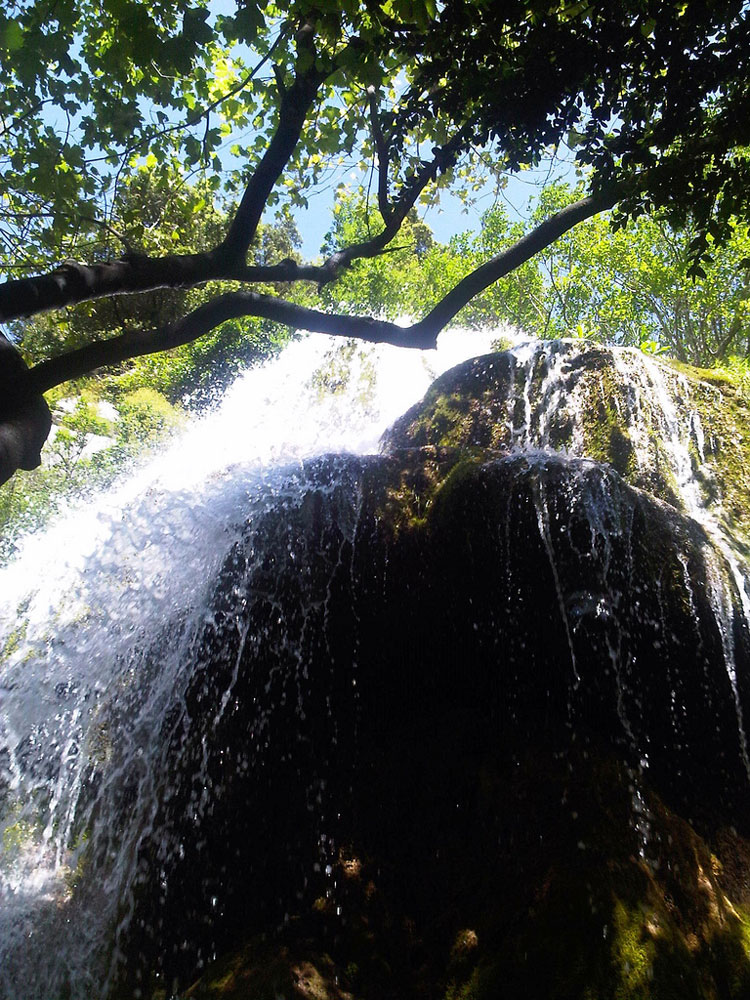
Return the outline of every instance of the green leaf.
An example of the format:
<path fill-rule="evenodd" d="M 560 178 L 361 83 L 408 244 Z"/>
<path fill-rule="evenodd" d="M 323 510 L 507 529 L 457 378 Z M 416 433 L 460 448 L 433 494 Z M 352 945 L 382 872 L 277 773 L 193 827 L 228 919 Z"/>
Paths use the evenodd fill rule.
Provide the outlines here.
<path fill-rule="evenodd" d="M 0 46 L 10 52 L 16 52 L 22 48 L 24 39 L 24 34 L 23 30 L 18 22 L 14 20 L 7 20 L 4 24 L 0 24 Z"/>

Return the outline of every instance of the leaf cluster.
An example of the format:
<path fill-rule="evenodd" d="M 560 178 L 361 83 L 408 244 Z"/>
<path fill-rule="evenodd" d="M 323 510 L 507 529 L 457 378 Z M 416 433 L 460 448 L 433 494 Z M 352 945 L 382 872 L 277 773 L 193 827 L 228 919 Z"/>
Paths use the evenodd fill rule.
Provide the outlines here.
<path fill-rule="evenodd" d="M 687 279 L 708 281 L 720 251 L 750 214 L 750 22 L 746 0 L 620 0 L 602 5 L 586 0 L 380 0 L 298 0 L 282 5 L 263 0 L 228 0 L 219 8 L 205 0 L 9 0 L 0 17 L 0 264 L 10 279 L 0 286 L 0 321 L 62 310 L 56 357 L 44 352 L 56 339 L 40 325 L 23 333 L 33 369 L 0 371 L 0 390 L 13 393 L 14 406 L 93 370 L 176 347 L 192 360 L 176 381 L 184 394 L 193 358 L 228 371 L 252 328 L 265 349 L 276 335 L 270 323 L 419 347 L 432 346 L 439 331 L 474 300 L 477 315 L 498 295 L 519 321 L 551 284 L 566 285 L 566 313 L 573 311 L 574 261 L 544 278 L 529 261 L 563 237 L 570 252 L 572 227 L 616 205 L 615 226 L 653 213 L 674 231 L 688 229 Z M 441 288 L 437 302 L 414 288 L 409 309 L 425 313 L 408 328 L 377 317 L 330 317 L 333 304 L 386 300 L 388 263 L 421 242 L 413 209 L 445 185 L 469 192 L 539 161 L 564 143 L 571 143 L 588 183 L 574 204 L 550 202 L 532 233 L 495 218 L 469 250 L 445 258 L 432 278 L 429 267 L 440 251 L 421 253 L 422 288 Z M 314 189 L 331 189 L 351 168 L 368 173 L 367 226 L 334 223 L 323 262 L 306 263 L 274 242 L 262 227 L 269 208 L 305 207 Z M 716 328 L 695 350 L 720 350 L 729 332 Z M 323 294 L 319 309 L 312 308 L 313 282 Z M 196 197 L 175 197 L 188 182 Z M 2 478 L 13 471 L 0 453 Z M 345 284 L 348 270 L 361 285 Z M 500 278 L 504 291 L 489 291 Z"/>

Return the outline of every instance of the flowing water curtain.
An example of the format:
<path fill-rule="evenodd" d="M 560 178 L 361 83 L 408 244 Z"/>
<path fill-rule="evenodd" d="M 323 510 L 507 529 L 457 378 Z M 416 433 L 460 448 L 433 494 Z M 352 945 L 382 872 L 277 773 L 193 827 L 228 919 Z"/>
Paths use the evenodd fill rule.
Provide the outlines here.
<path fill-rule="evenodd" d="M 196 823 L 213 844 L 223 827 L 210 820 L 227 788 L 246 788 L 276 808 L 279 800 L 260 780 L 277 747 L 284 746 L 286 773 L 305 820 L 299 825 L 298 858 L 284 889 L 293 896 L 317 864 L 322 879 L 335 853 L 334 791 L 327 772 L 346 767 L 333 747 L 352 747 L 344 728 L 360 711 L 350 666 L 358 658 L 356 617 L 350 641 L 334 646 L 325 624 L 332 605 L 344 607 L 349 589 L 369 587 L 352 572 L 354 540 L 365 546 L 362 479 L 377 468 L 359 460 L 278 473 L 257 462 L 234 467 L 243 447 L 232 444 L 218 462 L 213 442 L 255 437 L 236 394 L 227 403 L 227 426 L 197 428 L 163 464 L 167 484 L 152 469 L 121 496 L 82 515 L 60 544 L 84 539 L 53 581 L 48 556 L 4 572 L 17 594 L 4 611 L 3 718 L 4 867 L 3 986 L 9 997 L 47 996 L 72 974 L 72 996 L 88 996 L 124 958 L 116 949 L 139 937 L 132 923 L 148 878 L 163 871 L 163 894 L 173 908 L 191 885 L 197 894 L 183 908 L 193 961 L 205 962 L 239 902 L 228 891 L 229 870 L 190 882 L 207 856 L 184 836 Z M 721 464 L 730 431 L 704 432 L 701 415 L 719 405 L 705 386 L 638 355 L 563 343 L 523 345 L 486 363 L 471 362 L 471 393 L 462 402 L 460 375 L 447 374 L 441 382 L 450 403 L 435 403 L 443 438 L 419 443 L 452 450 L 487 445 L 499 466 L 485 480 L 505 500 L 489 512 L 512 551 L 524 509 L 548 566 L 561 641 L 570 663 L 559 679 L 563 723 L 575 733 L 593 696 L 604 691 L 617 743 L 636 768 L 649 754 L 649 726 L 690 744 L 689 764 L 700 732 L 694 689 L 668 666 L 655 678 L 650 707 L 628 655 L 636 640 L 672 641 L 662 627 L 658 577 L 643 608 L 633 595 L 628 558 L 639 502 L 621 497 L 623 478 L 691 517 L 687 529 L 676 512 L 661 519 L 663 545 L 695 623 L 687 626 L 701 664 L 719 658 L 725 677 L 721 691 L 706 693 L 709 707 L 735 741 L 735 755 L 747 764 L 745 721 L 748 652 L 742 528 L 710 484 L 727 480 Z M 256 434 L 266 456 L 282 461 L 324 449 L 327 431 L 310 431 L 320 399 L 280 377 L 278 421 L 258 409 L 263 428 L 283 424 L 291 389 L 302 439 L 286 445 Z M 386 466 L 392 469 L 398 449 L 426 431 L 418 416 L 391 435 Z M 505 582 L 505 636 L 522 627 L 511 583 Z M 25 937 L 28 930 L 52 943 L 31 967 Z M 337 444 L 352 397 L 342 396 L 342 409 L 327 412 Z M 488 607 L 477 641 L 494 644 L 497 612 Z M 292 716 L 300 726 L 300 744 L 290 749 L 280 721 Z M 244 394 L 265 400 L 262 380 L 247 376 Z M 145 943 L 158 948 L 159 921 L 143 932 Z M 251 810 L 244 820 L 249 837 L 264 820 Z M 401 483 L 390 500 L 411 502 L 408 484 Z M 235 753 L 226 737 L 234 726 L 243 735 Z M 648 834 L 635 789 L 634 820 Z M 566 515 L 575 510 L 576 532 L 565 534 Z M 602 663 L 608 678 L 593 682 L 591 670 Z M 389 580 L 400 571 L 386 562 L 378 570 Z M 525 655 L 520 644 L 512 668 L 522 670 Z M 307 381 L 311 358 L 299 347 Z M 219 928 L 201 939 L 207 919 Z M 412 373 L 411 400 L 420 392 Z M 223 571 L 230 586 L 216 588 Z M 397 613 L 410 620 L 408 604 Z"/>
<path fill-rule="evenodd" d="M 187 434 L 127 483 L 70 513 L 40 538 L 27 539 L 22 557 L 3 571 L 0 710 L 3 852 L 0 885 L 4 901 L 0 923 L 0 981 L 8 998 L 46 997 L 71 977 L 72 996 L 91 996 L 117 956 L 111 949 L 114 915 L 127 928 L 141 843 L 166 795 L 164 755 L 180 736 L 191 673 L 206 621 L 215 614 L 208 603 L 219 571 L 244 524 L 278 502 L 285 492 L 303 489 L 276 471 L 288 462 L 331 449 L 374 450 L 383 427 L 426 389 L 433 375 L 473 351 L 487 350 L 493 334 L 462 336 L 459 330 L 439 352 L 402 358 L 394 348 L 372 349 L 363 362 L 377 372 L 364 399 L 356 364 L 346 392 L 322 396 L 309 373 L 324 369 L 338 344 L 331 338 L 311 338 L 293 345 L 278 363 L 242 376 L 214 415 L 193 425 Z M 25 944 L 30 929 L 41 943 L 36 961 Z M 222 697 L 229 708 L 229 682 Z M 236 608 L 228 620 L 241 621 Z"/>

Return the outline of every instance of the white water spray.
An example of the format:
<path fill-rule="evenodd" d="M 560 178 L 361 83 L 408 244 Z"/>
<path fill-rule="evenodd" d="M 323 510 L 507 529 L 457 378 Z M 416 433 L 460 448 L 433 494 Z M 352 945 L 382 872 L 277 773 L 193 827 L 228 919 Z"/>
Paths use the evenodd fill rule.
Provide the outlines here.
<path fill-rule="evenodd" d="M 420 398 L 437 375 L 465 358 L 489 351 L 493 335 L 458 330 L 441 335 L 438 351 L 410 352 L 385 346 L 350 349 L 342 364 L 340 339 L 312 336 L 291 344 L 278 360 L 240 376 L 216 410 L 198 421 L 125 483 L 70 512 L 42 534 L 26 538 L 15 561 L 0 572 L 0 762 L 0 996 L 7 1000 L 49 1000 L 68 991 L 73 1000 L 98 995 L 115 956 L 107 953 L 114 920 L 127 921 L 128 891 L 139 843 L 153 825 L 160 779 L 158 764 L 164 721 L 186 687 L 184 664 L 205 617 L 204 604 L 219 569 L 250 512 L 267 508 L 284 480 L 278 470 L 324 452 L 373 452 L 385 427 Z M 109 858 L 99 883 L 82 906 L 73 892 L 82 875 L 77 866 L 93 851 L 89 838 L 97 839 L 96 856 Z M 180 640 L 158 668 L 145 659 L 145 653 L 167 626 Z M 122 808 L 123 785 L 133 801 L 130 831 L 107 830 L 106 809 Z"/>
<path fill-rule="evenodd" d="M 108 973 L 117 963 L 115 925 L 125 926 L 133 910 L 132 884 L 139 844 L 154 831 L 163 778 L 162 753 L 185 697 L 187 666 L 210 613 L 206 603 L 221 567 L 247 520 L 298 489 L 291 471 L 305 459 L 327 452 L 373 453 L 384 429 L 422 395 L 436 376 L 465 358 L 485 353 L 501 331 L 480 334 L 458 331 L 441 336 L 439 351 L 420 353 L 385 347 L 349 349 L 343 363 L 337 339 L 311 337 L 293 344 L 276 362 L 241 376 L 216 411 L 191 425 L 181 437 L 119 487 L 74 510 L 41 535 L 27 538 L 16 561 L 0 573 L 0 760 L 0 996 L 5 1000 L 79 1000 L 104 994 Z M 577 361 L 587 345 L 568 342 L 559 344 L 522 343 L 513 350 L 513 383 L 503 416 L 509 450 L 522 452 L 529 464 L 545 462 L 556 448 L 576 457 L 585 455 L 585 399 Z M 638 462 L 645 468 L 649 460 L 649 430 L 655 421 L 686 511 L 716 536 L 747 614 L 743 568 L 704 503 L 690 465 L 687 434 L 704 458 L 703 431 L 697 413 L 682 427 L 670 388 L 657 366 L 634 352 L 613 353 L 629 401 L 625 418 Z M 726 664 L 734 692 L 743 758 L 747 752 L 730 632 L 732 612 L 723 572 L 716 574 L 714 609 L 722 634 Z M 602 552 L 602 576 L 609 574 L 609 522 L 605 500 L 590 499 L 591 548 Z M 636 742 L 625 708 L 619 650 L 609 645 L 609 657 L 617 682 L 617 711 L 625 733 Z M 537 497 L 538 528 L 556 575 L 547 498 Z M 568 626 L 564 584 L 554 576 L 575 672 L 575 630 Z M 168 628 L 170 647 L 155 663 L 149 652 Z M 101 877 L 90 882 L 81 866 L 99 858 Z M 557 443 L 553 418 L 571 428 L 565 446 Z M 133 819 L 126 830 L 107 819 L 127 812 Z M 231 677 L 217 710 L 227 709 L 235 677 Z"/>

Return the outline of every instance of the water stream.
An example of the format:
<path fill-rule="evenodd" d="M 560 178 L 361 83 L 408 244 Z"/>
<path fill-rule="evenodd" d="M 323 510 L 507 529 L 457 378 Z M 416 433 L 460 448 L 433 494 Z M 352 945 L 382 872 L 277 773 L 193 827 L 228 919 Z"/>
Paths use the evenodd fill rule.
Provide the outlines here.
<path fill-rule="evenodd" d="M 95 996 L 118 957 L 101 950 L 115 920 L 126 925 L 138 843 L 148 835 L 158 806 L 161 755 L 169 737 L 164 725 L 187 689 L 192 646 L 211 613 L 207 600 L 219 569 L 246 521 L 297 489 L 293 472 L 305 458 L 329 452 L 373 453 L 385 428 L 422 395 L 436 376 L 465 358 L 488 351 L 494 335 L 457 331 L 442 336 L 437 352 L 404 352 L 388 347 L 343 350 L 335 338 L 309 337 L 291 345 L 278 360 L 240 376 L 215 411 L 196 421 L 175 441 L 122 485 L 71 511 L 40 535 L 27 538 L 18 557 L 0 573 L 0 720 L 0 996 L 5 1000 L 50 1000 L 68 988 L 73 999 Z M 84 902 L 74 897 L 84 857 L 94 856 L 102 874 Z M 157 666 L 146 655 L 165 629 L 170 630 L 170 654 Z M 133 816 L 128 830 L 114 830 L 108 825 L 127 805 Z"/>
<path fill-rule="evenodd" d="M 199 636 L 216 618 L 209 601 L 218 572 L 247 521 L 278 505 L 298 503 L 303 477 L 294 474 L 308 457 L 332 452 L 373 453 L 384 430 L 423 394 L 436 376 L 464 359 L 486 352 L 503 330 L 477 334 L 459 330 L 442 335 L 438 352 L 403 352 L 388 347 L 350 349 L 344 358 L 335 338 L 310 337 L 295 343 L 276 361 L 240 376 L 215 411 L 193 423 L 181 436 L 122 485 L 69 512 L 41 535 L 27 537 L 16 560 L 0 572 L 0 803 L 0 1000 L 77 1000 L 106 994 L 108 978 L 119 962 L 117 948 L 132 913 L 139 845 L 153 833 L 163 789 L 163 754 L 179 724 Z M 736 590 L 748 626 L 750 610 L 743 562 L 701 492 L 688 455 L 691 440 L 704 457 L 704 432 L 697 412 L 681 413 L 676 400 L 685 390 L 655 362 L 624 351 L 615 360 L 629 403 L 625 418 L 640 466 L 649 465 L 650 429 L 657 427 L 686 513 L 698 521 L 714 544 L 711 600 L 721 629 L 726 670 L 733 687 L 744 763 L 750 769 L 736 670 L 732 619 Z M 572 425 L 563 451 L 572 456 L 585 454 L 584 399 L 575 363 L 582 345 L 524 343 L 513 349 L 514 387 L 506 407 L 509 447 L 531 462 L 544 462 L 554 448 L 554 419 L 564 410 Z M 608 531 L 613 519 L 604 497 L 590 503 L 591 551 L 597 550 L 605 579 L 609 571 Z M 575 674 L 576 601 L 554 576 Z M 556 573 L 547 502 L 542 491 L 536 499 L 539 530 Z M 220 716 L 231 704 L 239 658 L 227 665 L 228 680 L 216 710 Z M 607 654 L 619 685 L 625 685 L 619 649 L 610 644 Z M 236 613 L 240 650 L 253 639 L 243 615 Z M 635 741 L 619 690 L 617 708 L 624 731 Z M 170 641 L 156 658 L 152 651 L 168 631 Z M 197 814 L 211 805 L 198 798 Z M 611 614 L 604 601 L 598 613 Z"/>

